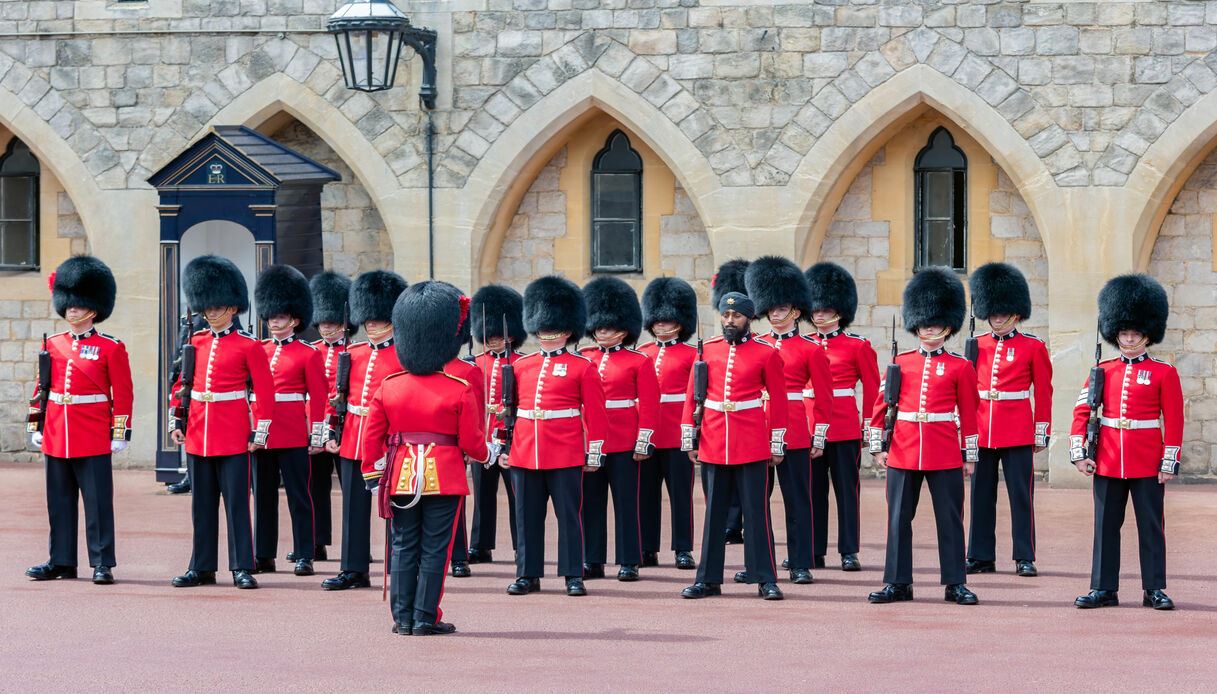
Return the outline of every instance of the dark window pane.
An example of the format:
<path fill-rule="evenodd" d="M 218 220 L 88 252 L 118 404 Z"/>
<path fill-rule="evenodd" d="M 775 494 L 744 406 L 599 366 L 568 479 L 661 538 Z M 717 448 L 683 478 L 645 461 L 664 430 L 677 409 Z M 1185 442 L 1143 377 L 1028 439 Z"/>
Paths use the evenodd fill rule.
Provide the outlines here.
<path fill-rule="evenodd" d="M 639 265 L 637 257 L 637 222 L 617 222 L 601 221 L 594 223 L 593 230 L 594 247 L 593 252 L 593 269 L 607 269 L 626 270 L 637 269 Z"/>
<path fill-rule="evenodd" d="M 924 223 L 923 250 L 923 265 L 933 265 L 954 266 L 953 240 L 954 232 L 953 224 L 947 220 L 937 220 Z"/>
<path fill-rule="evenodd" d="M 966 193 L 966 172 L 958 171 L 954 173 L 954 221 L 955 269 L 966 270 L 966 251 L 967 247 L 966 230 L 967 226 Z"/>
<path fill-rule="evenodd" d="M 953 178 L 952 173 L 948 171 L 931 171 L 925 173 L 924 205 L 927 218 L 945 219 L 950 217 L 952 213 L 952 202 L 951 198 Z"/>
<path fill-rule="evenodd" d="M 638 177 L 634 174 L 610 174 L 598 173 L 595 177 L 596 195 L 594 217 L 598 219 L 636 219 L 639 214 Z"/>
<path fill-rule="evenodd" d="M 3 236 L 3 241 L 0 245 L 2 249 L 2 257 L 0 263 L 13 266 L 33 266 L 33 250 L 31 234 L 31 222 L 8 222 L 0 224 L 0 232 Z"/>
<path fill-rule="evenodd" d="M 0 177 L 0 218 L 8 220 L 31 220 L 33 215 L 33 195 L 34 181 L 32 177 Z"/>

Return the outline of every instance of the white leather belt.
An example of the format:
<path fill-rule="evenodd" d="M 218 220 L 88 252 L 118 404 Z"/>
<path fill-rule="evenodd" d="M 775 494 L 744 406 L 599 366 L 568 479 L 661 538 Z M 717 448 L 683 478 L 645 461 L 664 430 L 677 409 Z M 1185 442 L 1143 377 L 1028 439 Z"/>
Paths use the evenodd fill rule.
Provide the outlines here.
<path fill-rule="evenodd" d="M 800 401 L 807 397 L 814 397 L 814 391 L 795 391 L 797 392 L 788 392 L 787 394 L 788 400 L 793 401 Z M 813 394 L 808 395 L 809 392 Z"/>
<path fill-rule="evenodd" d="M 636 401 L 632 399 L 625 399 L 623 400 L 606 400 L 605 405 L 607 409 L 623 409 L 632 408 L 636 405 Z"/>
<path fill-rule="evenodd" d="M 1160 426 L 1160 420 L 1141 420 L 1121 418 L 1115 418 L 1101 417 L 1100 422 L 1103 426 L 1111 428 L 1132 430 L 1141 429 L 1158 429 Z"/>
<path fill-rule="evenodd" d="M 305 394 L 301 393 L 275 393 L 275 402 L 302 402 L 306 400 Z M 250 402 L 256 402 L 256 394 L 250 394 L 249 398 Z"/>
<path fill-rule="evenodd" d="M 240 391 L 222 392 L 200 391 L 192 391 L 191 396 L 192 400 L 200 402 L 220 402 L 246 399 L 248 391 L 242 390 Z"/>
<path fill-rule="evenodd" d="M 846 388 L 844 389 L 833 389 L 833 397 L 854 397 L 856 393 L 855 388 Z"/>
<path fill-rule="evenodd" d="M 662 403 L 683 403 L 685 400 L 685 393 L 668 393 L 666 394 L 661 394 L 659 401 Z"/>
<path fill-rule="evenodd" d="M 752 400 L 742 401 L 721 401 L 705 400 L 705 407 L 720 412 L 731 412 L 740 411 L 758 408 L 762 406 L 762 398 L 757 398 Z"/>
<path fill-rule="evenodd" d="M 108 395 L 100 394 L 77 395 L 57 393 L 52 391 L 49 395 L 49 400 L 59 405 L 87 404 L 100 403 L 109 401 Z"/>
<path fill-rule="evenodd" d="M 1030 398 L 1031 392 L 1027 390 L 1018 391 L 979 390 L 978 392 L 980 399 L 985 400 L 997 401 L 1012 400 L 1024 400 Z"/>
<path fill-rule="evenodd" d="M 369 408 L 367 407 L 348 405 L 347 409 L 348 413 L 363 417 L 368 415 Z"/>
<path fill-rule="evenodd" d="M 519 409 L 516 415 L 521 418 L 537 421 L 568 418 L 579 417 L 581 413 L 580 409 L 574 408 L 558 410 L 545 410 L 539 409 L 531 410 Z"/>
<path fill-rule="evenodd" d="M 933 413 L 929 412 L 912 412 L 898 411 L 897 416 L 898 421 L 915 422 L 954 422 L 956 416 L 954 412 Z"/>

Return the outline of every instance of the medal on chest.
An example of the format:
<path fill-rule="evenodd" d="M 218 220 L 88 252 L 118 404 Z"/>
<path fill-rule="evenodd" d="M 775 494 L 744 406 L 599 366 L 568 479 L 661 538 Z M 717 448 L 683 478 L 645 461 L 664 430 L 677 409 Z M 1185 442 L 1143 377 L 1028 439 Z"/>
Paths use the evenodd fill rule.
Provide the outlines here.
<path fill-rule="evenodd" d="M 552 371 L 553 376 L 558 377 L 564 377 L 567 372 L 566 364 L 559 363 L 554 365 Z"/>
<path fill-rule="evenodd" d="M 80 348 L 80 357 L 84 359 L 93 360 L 98 360 L 100 355 L 100 350 L 98 345 L 82 345 Z"/>
<path fill-rule="evenodd" d="M 1006 362 L 1013 362 L 1015 358 L 1015 348 L 1008 348 L 1006 352 Z"/>
<path fill-rule="evenodd" d="M 935 374 L 940 377 L 944 375 L 945 369 L 945 365 L 943 362 L 939 362 L 936 366 Z"/>
<path fill-rule="evenodd" d="M 1151 372 L 1147 370 L 1138 370 L 1136 377 L 1136 383 L 1140 385 L 1150 385 L 1151 381 Z"/>

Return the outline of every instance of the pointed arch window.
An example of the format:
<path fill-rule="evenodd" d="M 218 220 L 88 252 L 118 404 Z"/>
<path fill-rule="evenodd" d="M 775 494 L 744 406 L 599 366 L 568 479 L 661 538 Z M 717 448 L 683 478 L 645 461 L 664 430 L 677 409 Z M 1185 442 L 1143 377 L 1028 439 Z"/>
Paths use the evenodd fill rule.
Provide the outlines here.
<path fill-rule="evenodd" d="M 918 154 L 915 161 L 915 270 L 930 266 L 946 266 L 961 272 L 966 271 L 967 263 L 967 159 L 963 151 L 955 145 L 952 135 L 945 127 L 939 127 L 932 133 L 926 146 Z"/>
<path fill-rule="evenodd" d="M 0 270 L 37 270 L 39 261 L 38 198 L 40 165 L 38 161 L 25 143 L 14 136 L 0 160 Z"/>
<path fill-rule="evenodd" d="M 642 271 L 642 158 L 631 146 L 628 136 L 620 130 L 615 130 L 608 138 L 604 148 L 594 157 L 591 175 L 591 270 L 595 273 L 625 273 Z"/>

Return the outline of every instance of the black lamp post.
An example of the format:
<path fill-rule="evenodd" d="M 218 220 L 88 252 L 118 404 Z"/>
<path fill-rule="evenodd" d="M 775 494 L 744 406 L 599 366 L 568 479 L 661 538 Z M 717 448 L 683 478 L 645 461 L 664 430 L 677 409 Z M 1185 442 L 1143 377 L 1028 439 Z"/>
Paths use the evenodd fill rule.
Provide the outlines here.
<path fill-rule="evenodd" d="M 347 88 L 367 92 L 387 90 L 393 86 L 403 43 L 410 46 L 423 60 L 423 79 L 419 94 L 420 100 L 427 110 L 435 109 L 436 89 L 436 33 L 433 29 L 414 27 L 407 16 L 389 0 L 351 0 L 332 14 L 327 23 L 327 30 L 335 36 L 343 76 Z"/>

